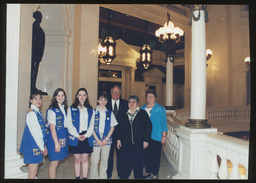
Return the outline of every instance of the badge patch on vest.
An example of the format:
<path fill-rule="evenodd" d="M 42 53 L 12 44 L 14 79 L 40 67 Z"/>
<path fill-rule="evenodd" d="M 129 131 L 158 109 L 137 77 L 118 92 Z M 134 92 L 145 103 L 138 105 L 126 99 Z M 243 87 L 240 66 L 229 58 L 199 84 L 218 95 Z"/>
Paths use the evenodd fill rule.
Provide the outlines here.
<path fill-rule="evenodd" d="M 41 154 L 41 150 L 40 152 L 39 148 L 34 148 L 33 151 L 33 156 L 37 156 Z"/>
<path fill-rule="evenodd" d="M 59 139 L 59 143 L 61 147 L 66 147 L 66 139 L 64 137 L 63 139 Z"/>

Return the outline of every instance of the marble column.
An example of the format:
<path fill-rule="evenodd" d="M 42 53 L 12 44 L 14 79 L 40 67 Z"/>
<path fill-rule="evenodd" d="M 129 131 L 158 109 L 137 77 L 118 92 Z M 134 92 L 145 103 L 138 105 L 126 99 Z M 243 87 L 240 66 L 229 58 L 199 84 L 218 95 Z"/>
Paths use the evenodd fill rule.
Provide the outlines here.
<path fill-rule="evenodd" d="M 28 108 L 30 88 L 30 68 L 26 65 L 30 64 L 31 58 L 32 25 L 33 21 L 32 15 L 34 10 L 34 5 L 7 4 L 7 22 L 6 26 L 7 30 L 6 43 L 7 43 L 6 50 L 6 94 L 5 117 L 5 163 L 4 178 L 27 178 L 27 173 L 22 172 L 20 168 L 23 164 L 23 160 L 18 153 L 18 147 L 17 149 L 18 139 L 18 133 L 19 123 L 24 123 L 24 116 L 21 118 L 19 118 L 19 105 L 23 104 L 23 109 L 27 110 Z M 23 87 L 22 90 L 23 92 L 19 91 L 19 87 Z M 20 83 L 20 78 L 22 78 L 24 83 Z M 26 102 L 22 102 L 23 97 Z M 24 124 L 21 128 L 24 129 Z"/>
<path fill-rule="evenodd" d="M 207 123 L 206 114 L 206 53 L 205 55 L 206 47 L 206 40 L 205 17 L 205 10 L 199 9 L 193 10 L 192 27 L 192 50 L 191 73 L 191 99 L 190 114 L 190 118 L 188 123 L 186 123 L 186 126 L 192 128 L 210 128 L 210 124 Z"/>
<path fill-rule="evenodd" d="M 173 60 L 174 62 L 173 57 L 167 57 L 166 68 L 166 110 L 174 111 L 172 110 L 174 110 L 173 101 Z"/>

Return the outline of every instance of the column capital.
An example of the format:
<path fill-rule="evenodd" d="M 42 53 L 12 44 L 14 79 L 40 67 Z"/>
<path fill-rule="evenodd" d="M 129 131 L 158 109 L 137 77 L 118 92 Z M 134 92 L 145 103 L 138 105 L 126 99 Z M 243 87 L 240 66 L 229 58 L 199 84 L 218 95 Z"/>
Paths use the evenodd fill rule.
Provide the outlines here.
<path fill-rule="evenodd" d="M 192 20 L 197 21 L 200 19 L 201 15 L 200 10 L 201 12 L 201 10 L 205 12 L 204 14 L 205 14 L 204 18 L 206 23 L 210 22 L 209 21 L 207 9 L 207 5 L 199 4 L 194 4 L 196 5 L 191 5 L 190 8 L 190 19 L 189 23 L 190 25 L 192 24 Z M 194 14 L 195 11 L 199 11 L 198 12 L 197 18 Z"/>

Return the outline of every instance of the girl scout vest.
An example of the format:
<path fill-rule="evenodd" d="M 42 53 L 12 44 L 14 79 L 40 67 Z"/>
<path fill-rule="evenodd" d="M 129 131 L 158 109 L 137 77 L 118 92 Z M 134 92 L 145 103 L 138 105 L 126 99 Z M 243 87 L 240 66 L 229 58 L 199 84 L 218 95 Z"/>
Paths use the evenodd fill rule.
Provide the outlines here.
<path fill-rule="evenodd" d="M 53 107 L 52 107 L 47 110 L 46 118 L 47 120 L 48 110 L 52 110 L 56 115 L 56 124 L 55 128 L 57 135 L 58 140 L 61 147 L 62 148 L 66 147 L 67 141 L 67 139 L 68 133 L 66 128 L 64 128 L 64 115 L 59 108 Z M 51 130 L 49 129 L 47 130 L 47 148 L 51 148 L 53 149 L 55 148 L 55 144 L 51 134 Z M 49 128 L 49 125 L 47 122 L 48 126 L 48 128 Z"/>
<path fill-rule="evenodd" d="M 79 121 L 80 123 L 80 117 L 79 108 L 76 108 L 70 107 L 71 111 L 71 114 L 72 122 L 77 131 L 79 132 L 80 125 Z M 74 136 L 70 134 L 69 133 L 68 140 L 68 145 L 73 146 L 77 146 L 78 144 L 78 139 Z M 88 115 L 88 128 L 89 128 L 91 117 L 92 119 L 93 109 L 92 107 L 91 109 L 87 109 Z"/>
<path fill-rule="evenodd" d="M 20 148 L 20 152 L 24 154 L 30 159 L 32 159 L 40 155 L 41 155 L 41 151 L 39 147 L 37 145 L 27 125 L 27 123 L 25 123 L 25 127 L 22 139 Z M 38 112 L 34 110 L 30 109 L 29 109 L 27 113 L 27 114 L 32 111 L 35 112 L 35 113 L 37 117 L 37 121 L 39 124 L 41 128 L 42 134 L 43 134 L 44 146 L 46 143 L 46 134 L 45 123 L 41 112 L 40 111 Z"/>
<path fill-rule="evenodd" d="M 100 113 L 99 111 L 96 111 L 95 116 L 94 130 L 97 136 L 101 141 L 106 137 L 107 137 L 108 134 L 110 130 L 111 126 L 111 111 L 107 109 L 106 113 L 105 126 L 102 138 L 100 138 L 99 129 Z M 93 135 L 89 138 L 89 145 L 91 146 L 98 147 L 100 146 L 96 145 L 96 141 Z M 112 143 L 112 137 L 110 137 L 106 145 L 111 145 Z"/>

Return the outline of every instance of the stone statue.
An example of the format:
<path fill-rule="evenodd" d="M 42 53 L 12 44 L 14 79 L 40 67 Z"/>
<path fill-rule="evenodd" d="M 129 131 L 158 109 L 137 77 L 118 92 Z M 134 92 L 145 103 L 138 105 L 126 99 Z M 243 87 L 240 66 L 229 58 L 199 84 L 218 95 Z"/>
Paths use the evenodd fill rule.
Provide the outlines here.
<path fill-rule="evenodd" d="M 32 41 L 32 50 L 31 69 L 31 93 L 35 92 L 39 92 L 43 95 L 48 95 L 47 93 L 37 89 L 36 86 L 36 82 L 39 66 L 43 56 L 45 45 L 45 34 L 43 30 L 40 26 L 40 24 L 42 20 L 42 13 L 39 11 L 35 11 L 33 14 L 33 18 L 35 18 L 35 20 L 33 24 Z"/>

